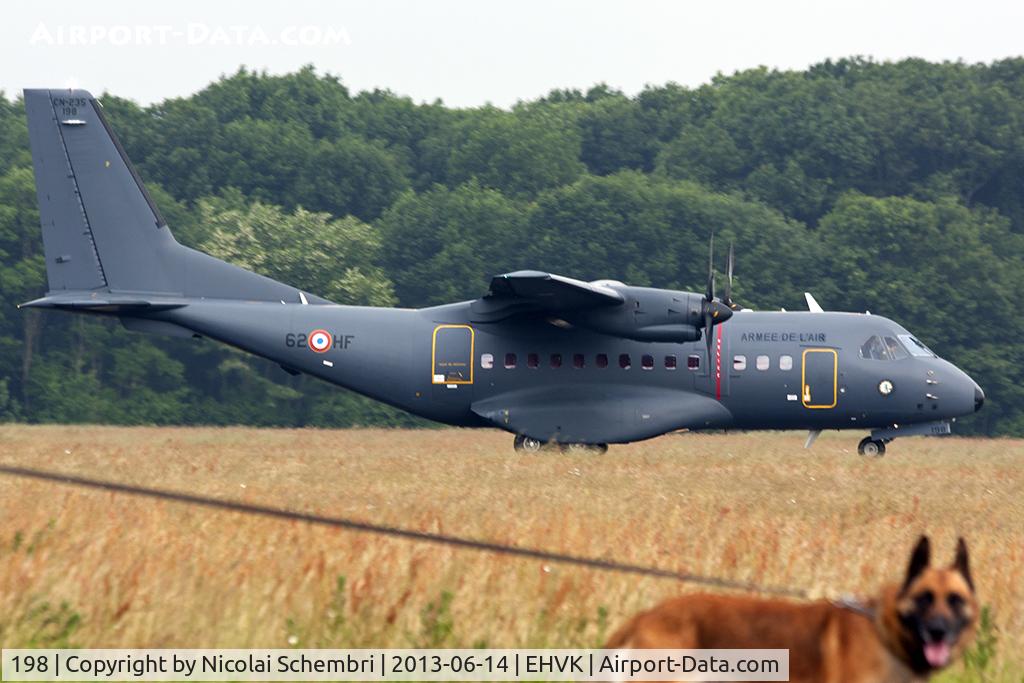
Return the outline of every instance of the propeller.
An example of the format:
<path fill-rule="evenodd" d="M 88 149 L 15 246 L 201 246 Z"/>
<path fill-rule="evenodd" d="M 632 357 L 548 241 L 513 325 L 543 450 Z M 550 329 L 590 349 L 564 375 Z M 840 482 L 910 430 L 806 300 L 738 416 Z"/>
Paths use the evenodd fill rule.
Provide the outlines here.
<path fill-rule="evenodd" d="M 715 325 L 723 323 L 731 317 L 733 313 L 731 305 L 731 288 L 733 257 L 733 250 L 730 244 L 730 250 L 728 272 L 724 301 L 715 299 L 715 275 L 713 262 L 714 236 L 712 233 L 709 244 L 709 270 L 707 287 L 702 305 L 703 324 L 708 354 L 709 364 L 712 356 L 713 337 Z"/>
<path fill-rule="evenodd" d="M 727 265 L 727 278 L 724 295 L 722 298 L 722 302 L 731 309 L 735 310 L 738 306 L 732 301 L 731 292 L 733 279 L 734 261 L 734 248 L 732 243 L 730 242 Z"/>

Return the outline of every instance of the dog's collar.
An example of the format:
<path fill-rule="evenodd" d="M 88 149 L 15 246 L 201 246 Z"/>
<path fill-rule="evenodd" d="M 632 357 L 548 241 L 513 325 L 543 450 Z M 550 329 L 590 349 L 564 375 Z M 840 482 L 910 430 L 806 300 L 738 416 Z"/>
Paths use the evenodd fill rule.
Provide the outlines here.
<path fill-rule="evenodd" d="M 865 616 L 873 621 L 876 615 L 874 607 L 870 604 L 852 596 L 842 596 L 828 601 L 834 606 L 854 612 Z"/>

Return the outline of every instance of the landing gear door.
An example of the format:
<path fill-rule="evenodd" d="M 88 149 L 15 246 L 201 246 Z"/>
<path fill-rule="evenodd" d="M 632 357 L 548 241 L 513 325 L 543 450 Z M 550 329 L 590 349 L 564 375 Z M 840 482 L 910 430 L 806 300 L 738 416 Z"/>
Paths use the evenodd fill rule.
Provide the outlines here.
<path fill-rule="evenodd" d="M 467 325 L 437 325 L 433 332 L 431 365 L 432 381 L 436 393 L 452 394 L 469 392 L 474 380 L 474 350 L 475 334 L 473 328 Z"/>
<path fill-rule="evenodd" d="M 833 349 L 804 349 L 802 359 L 802 405 L 808 409 L 832 409 L 836 407 L 838 396 L 837 386 L 838 374 L 838 352 Z"/>

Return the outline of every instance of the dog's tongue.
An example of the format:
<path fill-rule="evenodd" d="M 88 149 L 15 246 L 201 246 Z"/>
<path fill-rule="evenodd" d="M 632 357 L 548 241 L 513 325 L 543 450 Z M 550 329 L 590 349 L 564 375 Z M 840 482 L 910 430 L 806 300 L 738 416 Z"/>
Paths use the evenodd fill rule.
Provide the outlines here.
<path fill-rule="evenodd" d="M 936 643 L 928 643 L 924 644 L 924 654 L 926 659 L 931 666 L 935 668 L 946 666 L 949 661 L 951 653 L 951 649 L 948 643 L 944 642 L 938 642 Z"/>

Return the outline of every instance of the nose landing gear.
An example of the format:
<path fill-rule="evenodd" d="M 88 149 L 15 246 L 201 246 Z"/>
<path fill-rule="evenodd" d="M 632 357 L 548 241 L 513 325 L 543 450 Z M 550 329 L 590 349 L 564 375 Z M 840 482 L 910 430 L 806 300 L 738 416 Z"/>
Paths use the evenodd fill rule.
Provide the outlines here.
<path fill-rule="evenodd" d="M 870 435 L 862 440 L 858 446 L 858 453 L 868 457 L 880 457 L 884 455 L 886 450 L 886 444 L 901 436 L 939 436 L 951 434 L 951 424 L 946 421 L 937 421 L 935 422 L 921 423 L 905 425 L 894 425 L 884 428 L 872 430 Z"/>
<path fill-rule="evenodd" d="M 886 441 L 878 439 L 873 439 L 869 436 L 860 441 L 858 448 L 858 453 L 863 456 L 876 458 L 884 456 L 886 449 Z"/>

